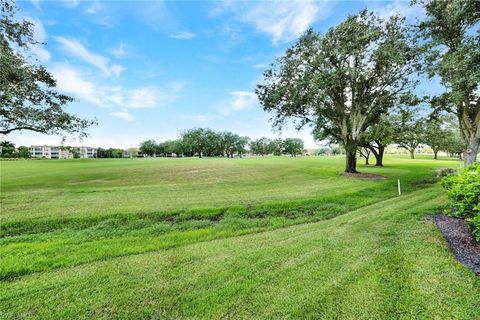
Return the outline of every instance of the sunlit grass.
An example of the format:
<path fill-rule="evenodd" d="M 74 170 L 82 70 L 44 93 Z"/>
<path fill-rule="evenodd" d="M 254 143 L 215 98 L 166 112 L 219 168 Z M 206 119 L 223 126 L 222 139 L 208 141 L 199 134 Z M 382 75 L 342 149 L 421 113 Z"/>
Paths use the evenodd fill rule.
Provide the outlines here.
<path fill-rule="evenodd" d="M 434 170 L 444 167 L 460 167 L 460 162 L 450 159 L 436 161 L 425 158 L 387 157 L 384 168 L 360 166 L 359 170 L 386 176 L 386 180 L 366 180 L 343 177 L 343 157 L 268 157 L 237 159 L 173 159 L 26 161 L 2 162 L 2 223 L 0 244 L 1 310 L 6 318 L 29 316 L 40 318 L 117 317 L 123 318 L 156 317 L 218 318 L 222 317 L 255 318 L 261 317 L 330 318 L 410 318 L 474 318 L 470 309 L 479 300 L 471 300 L 470 294 L 478 294 L 478 282 L 471 273 L 454 261 L 436 229 L 422 220 L 425 215 L 439 210 L 444 201 L 439 187 L 432 187 L 437 180 Z M 443 304 L 455 294 L 455 306 L 448 308 Z M 397 178 L 402 182 L 402 197 L 397 197 Z M 426 300 L 429 293 L 436 297 Z M 446 272 L 449 279 L 440 278 Z"/>

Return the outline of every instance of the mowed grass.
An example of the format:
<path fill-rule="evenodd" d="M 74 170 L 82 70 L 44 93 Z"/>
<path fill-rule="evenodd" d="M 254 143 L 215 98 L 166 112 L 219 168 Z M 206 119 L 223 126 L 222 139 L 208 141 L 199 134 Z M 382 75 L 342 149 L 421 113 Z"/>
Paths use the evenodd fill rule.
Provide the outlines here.
<path fill-rule="evenodd" d="M 437 186 L 379 202 L 327 220 L 248 235 L 195 243 L 166 250 L 122 257 L 25 276 L 0 284 L 2 317 L 7 319 L 22 318 L 53 319 L 217 319 L 221 318 L 268 319 L 478 319 L 480 288 L 480 279 L 455 260 L 435 226 L 425 220 L 426 214 L 435 212 L 444 201 Z"/>
<path fill-rule="evenodd" d="M 0 279 L 8 279 L 27 274 L 119 256 L 174 247 L 191 243 L 251 233 L 330 218 L 372 203 L 395 196 L 397 192 L 397 178 L 401 179 L 404 194 L 435 182 L 434 167 L 457 166 L 456 161 L 409 160 L 399 157 L 388 159 L 386 168 L 361 167 L 362 171 L 385 175 L 386 180 L 362 180 L 341 176 L 344 161 L 343 157 L 313 157 L 307 158 L 267 157 L 238 159 L 137 159 L 37 161 L 2 162 L 2 222 L 0 246 Z"/>
<path fill-rule="evenodd" d="M 441 236 L 431 224 L 425 223 L 424 216 L 440 209 L 445 200 L 436 182 L 435 170 L 444 167 L 460 167 L 460 163 L 454 160 L 407 159 L 403 157 L 388 157 L 384 168 L 360 166 L 359 170 L 386 176 L 386 180 L 366 180 L 341 176 L 344 161 L 342 157 L 268 157 L 237 159 L 168 159 L 35 161 L 1 162 L 2 222 L 0 245 L 0 318 L 78 318 L 336 318 L 423 318 L 474 319 L 478 309 L 479 281 L 473 274 L 454 260 Z M 402 181 L 402 196 L 397 198 L 397 177 Z"/>

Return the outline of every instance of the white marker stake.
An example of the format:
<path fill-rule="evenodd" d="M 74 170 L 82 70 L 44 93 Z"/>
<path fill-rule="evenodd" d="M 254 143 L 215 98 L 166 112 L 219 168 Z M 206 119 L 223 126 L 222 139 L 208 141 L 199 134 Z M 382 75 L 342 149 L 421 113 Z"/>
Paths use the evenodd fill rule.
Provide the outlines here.
<path fill-rule="evenodd" d="M 400 181 L 401 180 L 397 179 L 398 185 L 398 191 L 399 197 L 401 194 L 401 188 Z"/>

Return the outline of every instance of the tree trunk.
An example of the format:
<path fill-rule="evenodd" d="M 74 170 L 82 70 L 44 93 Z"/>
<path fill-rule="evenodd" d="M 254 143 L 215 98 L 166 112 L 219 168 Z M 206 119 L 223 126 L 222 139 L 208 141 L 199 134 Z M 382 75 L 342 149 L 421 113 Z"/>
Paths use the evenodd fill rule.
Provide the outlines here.
<path fill-rule="evenodd" d="M 369 155 L 368 155 L 366 156 L 365 157 L 365 165 L 369 165 Z"/>
<path fill-rule="evenodd" d="M 348 173 L 358 173 L 356 169 L 356 151 L 346 151 L 346 165 L 345 172 Z"/>
<path fill-rule="evenodd" d="M 414 155 L 415 150 L 413 149 L 414 150 L 409 150 L 410 152 L 411 159 L 415 159 L 415 153 Z"/>
<path fill-rule="evenodd" d="M 438 155 L 437 157 L 438 153 L 438 150 L 435 151 L 434 149 L 434 159 L 438 159 Z"/>
<path fill-rule="evenodd" d="M 199 158 L 202 158 L 202 152 L 201 151 L 197 154 L 199 154 Z"/>
<path fill-rule="evenodd" d="M 376 162 L 375 166 L 383 167 L 383 158 L 385 150 L 385 145 L 384 147 L 383 145 L 378 147 L 378 155 L 376 157 Z"/>
<path fill-rule="evenodd" d="M 467 147 L 465 151 L 464 152 L 464 165 L 467 166 L 473 163 L 477 160 L 477 154 L 479 149 L 480 143 L 480 138 L 473 137 L 469 139 Z"/>

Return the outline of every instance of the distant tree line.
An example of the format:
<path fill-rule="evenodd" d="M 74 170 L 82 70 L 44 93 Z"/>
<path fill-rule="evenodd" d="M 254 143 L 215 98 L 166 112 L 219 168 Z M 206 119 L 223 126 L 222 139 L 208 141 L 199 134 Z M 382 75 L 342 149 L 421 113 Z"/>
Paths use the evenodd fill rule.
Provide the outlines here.
<path fill-rule="evenodd" d="M 272 154 L 277 155 L 287 154 L 296 157 L 304 152 L 304 143 L 302 139 L 297 138 L 275 139 L 271 139 L 264 137 L 253 140 L 248 137 L 239 135 L 228 131 L 221 132 L 217 132 L 207 128 L 195 128 L 182 132 L 178 139 L 159 142 L 152 140 L 147 140 L 142 142 L 139 149 L 142 154 L 148 156 L 157 156 L 161 157 L 174 156 L 180 157 L 189 156 L 197 156 L 201 158 L 205 156 L 224 156 L 230 158 L 236 156 L 241 157 L 249 152 L 253 154 L 263 156 Z"/>
<path fill-rule="evenodd" d="M 107 148 L 109 149 L 103 148 L 98 148 L 97 151 L 97 158 L 122 158 L 123 156 L 124 151 L 123 149 L 115 148 Z"/>
<path fill-rule="evenodd" d="M 1 141 L 0 144 L 0 150 L 1 148 L 0 157 L 3 158 L 22 158 L 27 159 L 31 157 L 30 149 L 28 147 L 24 146 L 19 146 L 17 149 L 15 146 L 12 142 L 8 141 Z"/>
<path fill-rule="evenodd" d="M 427 146 L 431 148 L 434 155 L 434 159 L 438 159 L 438 154 L 441 150 L 451 156 L 455 156 L 461 159 L 466 147 L 466 143 L 462 138 L 459 130 L 455 122 L 455 118 L 446 114 L 421 116 L 418 110 L 411 108 L 405 109 L 400 108 L 388 115 L 382 115 L 377 123 L 368 128 L 362 140 L 358 150 L 358 154 L 365 159 L 366 164 L 369 164 L 369 159 L 372 154 L 376 161 L 375 166 L 383 166 L 383 158 L 385 150 L 389 145 L 395 145 L 409 152 L 411 158 L 415 159 L 415 153 L 419 147 Z"/>

